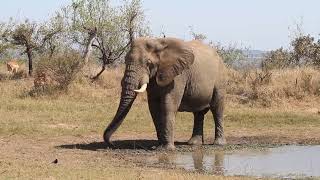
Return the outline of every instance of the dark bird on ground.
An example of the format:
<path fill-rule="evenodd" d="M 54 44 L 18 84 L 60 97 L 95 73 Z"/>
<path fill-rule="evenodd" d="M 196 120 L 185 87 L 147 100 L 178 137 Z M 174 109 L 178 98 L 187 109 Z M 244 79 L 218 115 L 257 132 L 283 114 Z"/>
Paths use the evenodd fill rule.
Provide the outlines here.
<path fill-rule="evenodd" d="M 58 159 L 56 159 L 51 163 L 56 164 L 58 163 Z"/>

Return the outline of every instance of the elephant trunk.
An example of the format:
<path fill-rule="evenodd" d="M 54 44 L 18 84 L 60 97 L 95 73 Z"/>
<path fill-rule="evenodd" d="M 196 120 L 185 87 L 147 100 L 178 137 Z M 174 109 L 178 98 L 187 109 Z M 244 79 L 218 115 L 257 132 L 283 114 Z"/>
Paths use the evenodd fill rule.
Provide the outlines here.
<path fill-rule="evenodd" d="M 106 129 L 104 133 L 104 140 L 105 142 L 110 143 L 110 138 L 115 131 L 116 131 L 123 121 L 130 109 L 134 101 L 135 97 L 121 97 L 120 103 L 116 114 L 112 121 Z"/>
<path fill-rule="evenodd" d="M 117 111 L 112 121 L 106 129 L 104 133 L 104 140 L 106 143 L 110 143 L 110 138 L 112 135 L 117 129 L 121 124 L 129 111 L 137 95 L 138 94 L 134 91 L 137 86 L 138 86 L 138 81 L 133 77 L 137 77 L 135 71 L 131 71 L 127 67 L 125 74 L 125 75 L 122 81 L 122 90 L 120 103 Z"/>

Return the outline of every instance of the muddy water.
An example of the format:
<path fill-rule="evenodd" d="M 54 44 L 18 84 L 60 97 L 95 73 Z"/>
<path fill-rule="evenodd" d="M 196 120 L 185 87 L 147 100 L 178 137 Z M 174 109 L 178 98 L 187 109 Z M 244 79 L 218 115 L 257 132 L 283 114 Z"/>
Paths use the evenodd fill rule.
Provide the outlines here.
<path fill-rule="evenodd" d="M 283 146 L 281 147 L 259 150 L 244 150 L 233 152 L 225 152 L 221 151 L 211 152 L 204 152 L 200 150 L 190 153 L 163 154 L 147 158 L 146 162 L 150 164 L 160 164 L 182 168 L 188 171 L 196 171 L 209 173 L 219 175 L 237 175 L 261 177 L 280 177 L 284 178 L 307 177 L 320 177 L 320 146 Z"/>

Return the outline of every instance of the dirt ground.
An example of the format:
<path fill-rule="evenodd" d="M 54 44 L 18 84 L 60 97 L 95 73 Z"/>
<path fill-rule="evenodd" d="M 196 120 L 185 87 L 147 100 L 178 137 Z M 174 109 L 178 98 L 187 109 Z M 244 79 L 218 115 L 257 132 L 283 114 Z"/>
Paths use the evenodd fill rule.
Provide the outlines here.
<path fill-rule="evenodd" d="M 223 150 L 230 151 L 245 148 L 257 148 L 272 147 L 287 144 L 320 144 L 320 138 L 318 134 L 312 138 L 302 138 L 305 136 L 271 136 L 261 135 L 233 136 L 227 136 L 228 145 L 224 147 L 217 147 L 210 144 L 212 139 L 206 138 L 206 145 L 199 147 L 194 147 L 186 145 L 186 137 L 178 137 L 175 152 L 160 152 L 153 149 L 157 144 L 154 135 L 146 134 L 142 134 L 136 135 L 117 134 L 114 138 L 115 149 L 107 148 L 100 137 L 96 135 L 86 136 L 65 136 L 49 138 L 27 138 L 16 135 L 0 137 L 0 178 L 7 179 L 7 178 L 54 179 L 66 178 L 75 179 L 79 178 L 88 179 L 119 179 L 139 179 L 144 178 L 157 177 L 157 174 L 172 172 L 172 175 L 159 176 L 159 179 L 173 178 L 173 179 L 182 177 L 185 178 L 209 177 L 224 178 L 235 178 L 246 179 L 246 177 L 229 177 L 217 176 L 213 174 L 194 172 L 187 172 L 169 163 L 161 163 L 155 164 L 146 162 L 146 157 L 154 156 L 156 154 L 165 154 L 161 160 L 170 162 L 170 155 L 179 152 L 192 152 L 198 149 L 208 152 Z"/>

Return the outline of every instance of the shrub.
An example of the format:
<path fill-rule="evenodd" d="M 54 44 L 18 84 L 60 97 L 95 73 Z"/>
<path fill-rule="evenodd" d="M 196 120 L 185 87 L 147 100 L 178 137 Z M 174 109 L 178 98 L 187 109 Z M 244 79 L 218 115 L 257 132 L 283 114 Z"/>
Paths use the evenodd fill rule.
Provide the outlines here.
<path fill-rule="evenodd" d="M 290 66 L 291 61 L 292 59 L 292 55 L 289 51 L 282 48 L 279 48 L 279 49 L 272 51 L 271 51 L 266 54 L 262 63 L 262 68 L 265 69 L 282 69 Z"/>
<path fill-rule="evenodd" d="M 316 41 L 315 42 L 315 38 L 310 36 L 311 35 L 302 35 L 297 37 L 290 43 L 292 50 L 286 50 L 282 48 L 276 49 L 278 50 L 271 51 L 266 55 L 263 61 L 262 65 L 264 68 L 275 69 L 280 69 L 290 67 L 294 67 L 296 66 L 301 67 L 302 65 L 307 66 L 313 66 L 320 67 L 320 40 Z"/>
<path fill-rule="evenodd" d="M 42 57 L 36 65 L 36 68 L 34 76 L 34 87 L 31 92 L 31 95 L 35 95 L 52 94 L 56 92 L 62 91 L 66 91 L 71 83 L 75 78 L 82 66 L 82 61 L 81 57 L 77 54 L 73 53 L 65 53 L 64 55 L 60 54 L 52 57 Z"/>
<path fill-rule="evenodd" d="M 17 70 L 19 71 L 15 73 L 9 78 L 13 80 L 27 78 L 28 76 L 28 72 L 24 69 L 20 69 L 22 70 Z"/>
<path fill-rule="evenodd" d="M 302 68 L 288 68 L 280 70 L 276 69 L 267 71 L 255 69 L 256 70 L 249 70 L 237 71 L 229 68 L 228 75 L 228 79 L 227 94 L 238 97 L 240 103 L 258 104 L 260 105 L 269 107 L 273 104 L 278 104 L 286 100 L 291 99 L 302 100 L 306 98 L 310 98 L 315 97 L 320 95 L 320 73 L 317 69 L 309 67 Z"/>

